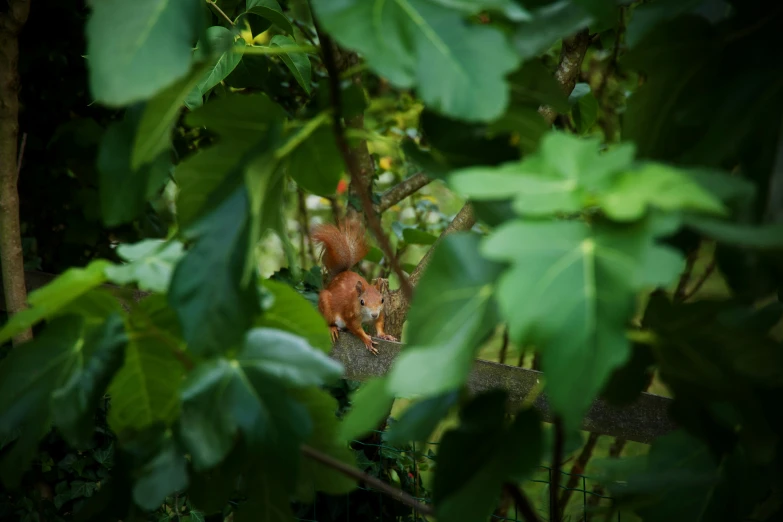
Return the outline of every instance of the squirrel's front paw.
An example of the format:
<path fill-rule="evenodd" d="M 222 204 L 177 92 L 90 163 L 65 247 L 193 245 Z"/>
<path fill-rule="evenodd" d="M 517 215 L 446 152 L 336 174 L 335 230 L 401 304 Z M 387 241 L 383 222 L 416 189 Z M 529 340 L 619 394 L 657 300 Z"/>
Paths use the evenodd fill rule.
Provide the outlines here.
<path fill-rule="evenodd" d="M 398 342 L 398 339 L 395 337 L 389 334 L 382 334 L 377 336 L 380 337 L 378 338 L 389 341 Z"/>
<path fill-rule="evenodd" d="M 377 348 L 373 345 L 377 343 L 368 337 L 364 342 L 365 346 L 369 351 L 375 355 L 379 354 Z"/>
<path fill-rule="evenodd" d="M 336 326 L 332 326 L 329 328 L 330 332 L 332 343 L 335 343 L 337 340 L 339 332 L 339 330 Z"/>

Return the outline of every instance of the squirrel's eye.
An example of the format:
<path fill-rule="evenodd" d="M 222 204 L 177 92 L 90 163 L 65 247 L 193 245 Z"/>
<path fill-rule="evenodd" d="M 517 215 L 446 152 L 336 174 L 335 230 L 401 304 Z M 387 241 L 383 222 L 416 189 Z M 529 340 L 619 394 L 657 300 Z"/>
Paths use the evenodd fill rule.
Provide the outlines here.
<path fill-rule="evenodd" d="M 361 301 L 360 299 L 360 303 L 363 307 L 365 305 L 365 301 L 362 299 Z"/>
<path fill-rule="evenodd" d="M 384 303 L 384 298 L 382 298 L 381 301 L 381 303 Z"/>

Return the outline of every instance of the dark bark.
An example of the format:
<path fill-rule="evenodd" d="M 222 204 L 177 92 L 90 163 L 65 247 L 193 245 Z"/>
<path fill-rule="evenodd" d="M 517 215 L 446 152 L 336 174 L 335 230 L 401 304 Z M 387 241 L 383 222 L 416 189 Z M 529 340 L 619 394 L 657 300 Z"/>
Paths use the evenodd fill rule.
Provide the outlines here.
<path fill-rule="evenodd" d="M 17 184 L 21 165 L 17 158 L 19 130 L 18 116 L 19 110 L 19 77 L 18 70 L 19 48 L 18 37 L 29 15 L 30 5 L 29 0 L 9 0 L 6 12 L 0 14 L 0 257 L 5 303 L 10 315 L 18 313 L 27 308 L 27 294 L 25 282 Z M 17 335 L 13 340 L 14 345 L 32 339 L 32 330 L 28 329 Z"/>

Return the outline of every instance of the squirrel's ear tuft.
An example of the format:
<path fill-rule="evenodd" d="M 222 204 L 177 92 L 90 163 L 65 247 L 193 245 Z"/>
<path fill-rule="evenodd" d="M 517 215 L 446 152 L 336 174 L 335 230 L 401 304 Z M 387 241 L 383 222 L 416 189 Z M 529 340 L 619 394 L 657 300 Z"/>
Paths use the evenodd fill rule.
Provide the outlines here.
<path fill-rule="evenodd" d="M 362 295 L 364 291 L 364 289 L 363 285 L 361 281 L 357 281 L 356 286 L 356 290 L 358 295 Z"/>

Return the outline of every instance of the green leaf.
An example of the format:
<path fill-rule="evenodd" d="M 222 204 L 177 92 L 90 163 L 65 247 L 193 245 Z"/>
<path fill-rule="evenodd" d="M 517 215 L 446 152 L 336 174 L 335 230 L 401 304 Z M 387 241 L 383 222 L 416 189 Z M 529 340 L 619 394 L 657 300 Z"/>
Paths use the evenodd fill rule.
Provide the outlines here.
<path fill-rule="evenodd" d="M 207 29 L 206 37 L 209 41 L 208 47 L 215 53 L 213 58 L 209 61 L 209 66 L 188 96 L 197 100 L 195 103 L 200 107 L 203 101 L 202 96 L 206 94 L 213 88 L 229 76 L 241 61 L 246 42 L 241 38 L 236 38 L 230 30 L 220 26 L 214 26 Z M 197 52 L 206 45 L 201 44 L 196 51 Z M 194 102 L 191 102 L 192 107 Z"/>
<path fill-rule="evenodd" d="M 203 27 L 203 11 L 199 3 L 188 0 L 144 0 L 130 4 L 122 0 L 106 0 L 92 3 L 92 13 L 86 25 L 88 67 L 91 93 L 98 102 L 111 106 L 123 106 L 149 98 L 186 76 L 190 68 L 192 46 Z"/>
<path fill-rule="evenodd" d="M 648 33 L 662 23 L 673 19 L 682 14 L 690 11 L 697 6 L 702 0 L 657 0 L 656 2 L 640 5 L 635 7 L 630 20 L 627 25 L 625 41 L 629 48 L 636 47 Z"/>
<path fill-rule="evenodd" d="M 586 11 L 574 2 L 567 0 L 559 0 L 536 9 L 532 14 L 532 19 L 518 24 L 513 39 L 514 46 L 523 61 L 536 57 L 551 47 L 558 40 L 567 36 L 571 36 L 592 23 L 593 17 Z"/>
<path fill-rule="evenodd" d="M 625 334 L 626 325 L 633 313 L 636 292 L 649 286 L 667 286 L 680 274 L 683 259 L 675 250 L 655 244 L 650 223 L 640 223 L 630 226 L 618 226 L 607 223 L 592 227 L 578 221 L 536 222 L 514 221 L 500 226 L 482 244 L 482 253 L 490 259 L 513 263 L 497 281 L 497 297 L 502 313 L 507 320 L 511 339 L 519 343 L 531 343 L 541 351 L 543 369 L 548 379 L 547 396 L 554 410 L 562 415 L 568 426 L 579 425 L 583 415 L 614 369 L 625 363 L 629 356 L 629 343 Z"/>
<path fill-rule="evenodd" d="M 287 284 L 265 279 L 262 283 L 262 288 L 272 294 L 272 302 L 270 306 L 256 322 L 256 326 L 263 326 L 288 331 L 307 340 L 309 345 L 327 354 L 331 351 L 332 347 L 329 331 L 325 321 L 319 312 L 311 305 L 309 301 Z"/>
<path fill-rule="evenodd" d="M 169 302 L 177 312 L 189 350 L 200 355 L 222 353 L 241 342 L 245 332 L 251 325 L 259 310 L 259 303 L 254 280 L 244 287 L 240 281 L 245 266 L 248 247 L 248 193 L 241 185 L 213 211 L 194 225 L 192 232 L 196 239 L 195 244 L 175 268 L 169 291 Z"/>
<path fill-rule="evenodd" d="M 762 250 L 779 250 L 783 248 L 783 224 L 776 224 L 748 225 L 696 215 L 686 215 L 683 220 L 683 224 L 697 231 L 706 236 L 725 244 Z"/>
<path fill-rule="evenodd" d="M 202 76 L 206 67 L 205 63 L 196 66 L 183 78 L 159 93 L 146 104 L 136 133 L 131 156 L 131 169 L 136 170 L 169 150 L 171 146 L 171 132 L 177 120 L 185 100 Z"/>
<path fill-rule="evenodd" d="M 622 482 L 609 482 L 609 490 L 622 501 L 634 500 L 636 505 L 635 511 L 646 521 L 652 522 L 670 520 L 678 522 L 716 520 L 715 518 L 704 518 L 708 505 L 714 497 L 715 490 L 719 477 L 718 463 L 712 457 L 707 445 L 681 430 L 657 438 L 653 444 L 642 468 L 622 477 Z"/>
<path fill-rule="evenodd" d="M 179 188 L 176 201 L 177 215 L 177 220 L 181 228 L 187 229 L 200 217 L 207 208 L 210 197 L 237 165 L 238 159 L 246 152 L 248 145 L 243 142 L 230 141 L 220 143 L 204 149 L 199 150 L 179 163 L 176 168 L 174 176 Z"/>
<path fill-rule="evenodd" d="M 4 449 L 5 454 L 0 465 L 0 476 L 7 487 L 16 487 L 21 476 L 27 469 L 38 447 L 38 443 L 48 430 L 50 421 L 50 394 L 63 383 L 71 373 L 81 354 L 81 341 L 83 321 L 77 316 L 62 316 L 54 319 L 31 341 L 12 350 L 0 363 L 0 440 L 9 438 L 18 429 L 20 434 L 11 450 Z"/>
<path fill-rule="evenodd" d="M 643 44 L 625 54 L 621 62 L 624 67 L 644 73 L 646 78 L 645 83 L 629 97 L 622 123 L 623 138 L 635 142 L 640 157 L 667 161 L 676 158 L 693 146 L 708 130 L 702 124 L 700 111 L 715 111 L 713 106 L 703 107 L 706 92 L 712 92 L 714 84 L 720 81 L 717 71 L 723 66 L 719 61 L 722 44 L 718 40 L 714 28 L 705 20 L 694 17 L 676 18 L 670 22 L 659 26 L 645 38 Z M 689 49 L 689 53 L 682 53 L 683 48 Z"/>
<path fill-rule="evenodd" d="M 259 520 L 266 522 L 296 522 L 291 509 L 290 497 L 291 493 L 280 479 L 279 472 L 273 474 L 270 470 L 257 467 L 248 487 L 248 496 L 250 500 L 235 508 L 233 520 L 237 522 L 255 522 Z"/>
<path fill-rule="evenodd" d="M 111 264 L 104 260 L 95 260 L 84 268 L 72 268 L 59 275 L 55 280 L 43 287 L 30 293 L 28 299 L 29 308 L 12 316 L 0 331 L 0 343 L 6 342 L 19 333 L 33 326 L 42 320 L 50 318 L 61 309 L 82 295 L 104 283 L 106 279 L 104 272 Z"/>
<path fill-rule="evenodd" d="M 469 233 L 454 233 L 445 237 L 437 247 L 426 270 L 417 287 L 408 318 L 408 346 L 398 357 L 388 376 L 388 388 L 394 396 L 435 395 L 462 387 L 469 373 L 481 340 L 496 327 L 494 302 L 492 298 L 494 284 L 501 267 L 479 256 L 479 236 Z"/>
<path fill-rule="evenodd" d="M 245 453 L 246 449 L 243 445 L 239 444 L 217 465 L 210 469 L 198 472 L 191 470 L 190 475 L 190 482 L 188 492 L 189 499 L 193 505 L 208 513 L 214 513 L 222 510 L 228 503 L 237 490 L 237 486 L 240 475 L 248 468 L 248 464 Z"/>
<path fill-rule="evenodd" d="M 343 420 L 340 430 L 340 438 L 345 441 L 354 440 L 377 428 L 390 412 L 394 399 L 387 389 L 387 376 L 366 381 L 357 391 L 352 398 L 352 407 Z"/>
<path fill-rule="evenodd" d="M 407 244 L 424 245 L 433 245 L 438 238 L 435 236 L 417 228 L 409 227 L 404 229 L 403 230 L 403 239 Z"/>
<path fill-rule="evenodd" d="M 292 392 L 292 396 L 300 403 L 306 407 L 313 424 L 313 430 L 306 442 L 309 446 L 352 467 L 356 467 L 356 458 L 354 453 L 346 442 L 339 438 L 340 423 L 335 414 L 338 408 L 337 401 L 327 392 L 314 387 L 296 390 Z M 317 490 L 331 495 L 344 495 L 354 490 L 357 485 L 356 481 L 319 462 L 306 458 L 301 460 L 297 494 L 298 498 L 304 501 L 311 502 Z"/>
<path fill-rule="evenodd" d="M 386 435 L 386 440 L 391 444 L 403 444 L 410 441 L 425 443 L 429 441 L 429 437 L 441 421 L 456 404 L 460 393 L 453 391 L 443 394 L 434 396 L 417 402 L 406 409 L 399 420 L 391 425 Z"/>
<path fill-rule="evenodd" d="M 264 141 L 259 148 L 264 145 L 268 147 L 267 151 L 248 161 L 244 170 L 244 180 L 249 197 L 250 215 L 248 246 L 242 280 L 243 284 L 247 281 L 254 269 L 254 264 L 256 257 L 253 246 L 257 245 L 265 231 L 272 230 L 277 234 L 281 241 L 289 263 L 289 267 L 297 280 L 301 277 L 295 256 L 285 226 L 285 219 L 283 215 L 283 202 L 285 198 L 285 174 L 280 162 L 273 151 L 279 135 L 275 130 L 270 132 L 270 138 Z"/>
<path fill-rule="evenodd" d="M 288 34 L 293 35 L 294 31 L 290 21 L 285 15 L 280 7 L 279 3 L 275 0 L 247 0 L 246 5 L 246 13 L 237 18 L 237 24 L 245 15 L 249 20 L 254 17 L 246 15 L 254 15 L 261 17 L 273 23 Z"/>
<path fill-rule="evenodd" d="M 127 110 L 124 121 L 111 124 L 107 129 L 99 148 L 97 160 L 97 167 L 99 174 L 101 212 L 104 224 L 110 228 L 135 220 L 143 210 L 153 180 L 167 175 L 172 163 L 165 153 L 151 159 L 151 163 L 146 164 L 135 170 L 131 168 L 131 157 L 134 138 L 137 129 L 142 108 Z"/>
<path fill-rule="evenodd" d="M 632 143 L 624 143 L 602 154 L 599 150 L 600 142 L 596 139 L 583 139 L 560 132 L 551 132 L 542 139 L 539 154 L 528 156 L 520 162 L 503 164 L 497 167 L 480 166 L 458 170 L 450 175 L 450 184 L 456 191 L 476 200 L 502 200 L 514 197 L 513 207 L 516 212 L 523 215 L 539 216 L 553 214 L 557 212 L 575 212 L 593 204 L 594 195 L 606 190 L 619 173 L 631 167 L 635 148 Z"/>
<path fill-rule="evenodd" d="M 125 351 L 128 341 L 122 316 L 115 313 L 107 318 L 104 324 L 87 335 L 82 350 L 84 354 L 68 380 L 52 393 L 52 405 L 53 421 L 63 434 L 64 438 L 73 446 L 86 448 L 92 440 L 94 429 L 95 408 L 99 400 L 103 397 L 110 382 L 122 365 L 125 357 Z"/>
<path fill-rule="evenodd" d="M 542 105 L 552 106 L 559 113 L 567 112 L 569 107 L 567 98 L 552 72 L 547 69 L 540 60 L 532 60 L 527 62 L 517 71 L 509 77 L 511 89 L 511 100 L 505 114 L 499 119 L 490 124 L 490 129 L 495 132 L 514 132 L 517 137 L 523 151 L 530 152 L 537 150 L 541 139 L 551 127 L 537 110 Z"/>
<path fill-rule="evenodd" d="M 568 99 L 572 106 L 572 115 L 577 129 L 580 134 L 585 134 L 596 123 L 599 109 L 598 103 L 590 88 L 589 84 L 583 83 L 577 83 Z"/>
<path fill-rule="evenodd" d="M 543 440 L 540 417 L 535 410 L 525 410 L 518 413 L 511 424 L 504 423 L 506 395 L 503 391 L 494 391 L 478 396 L 466 405 L 461 413 L 461 423 L 458 428 L 448 431 L 442 438 L 438 451 L 439 460 L 433 484 L 433 496 L 439 520 L 446 522 L 468 520 L 484 520 L 490 517 L 498 502 L 503 483 L 527 474 L 539 463 Z"/>
<path fill-rule="evenodd" d="M 111 314 L 124 312 L 117 298 L 117 293 L 113 293 L 106 289 L 102 288 L 95 288 L 81 295 L 54 313 L 52 317 L 71 314 L 81 316 L 84 320 L 86 326 L 100 326 Z"/>
<path fill-rule="evenodd" d="M 514 0 L 432 0 L 435 2 L 448 8 L 459 10 L 468 15 L 474 15 L 486 10 L 486 11 L 499 13 L 516 22 L 530 19 L 530 14 Z"/>
<path fill-rule="evenodd" d="M 161 314 L 152 307 L 160 306 L 157 300 L 162 300 L 163 296 L 152 296 L 145 299 L 132 311 L 128 325 L 128 336 L 130 341 L 125 351 L 124 364 L 110 385 L 108 393 L 111 397 L 111 407 L 108 414 L 108 423 L 112 430 L 121 437 L 157 424 L 170 425 L 177 417 L 180 408 L 178 391 L 185 374 L 183 366 L 174 353 L 182 351 L 182 341 L 171 333 L 172 327 L 159 320 Z"/>
<path fill-rule="evenodd" d="M 182 412 L 179 423 L 182 440 L 192 458 L 193 465 L 196 470 L 208 469 L 218 464 L 228 453 L 234 444 L 238 431 L 251 448 L 264 451 L 270 461 L 277 459 L 294 462 L 299 456 L 299 445 L 310 435 L 312 427 L 306 409 L 290 397 L 279 387 L 260 378 L 253 367 L 246 367 L 245 363 L 253 365 L 255 361 L 248 358 L 245 362 L 218 357 L 200 364 L 189 376 L 182 390 Z"/>
<path fill-rule="evenodd" d="M 287 332 L 270 328 L 254 328 L 247 333 L 244 346 L 237 356 L 237 361 L 246 371 L 260 372 L 267 379 L 277 380 L 285 386 L 302 387 L 331 383 L 343 374 L 342 364 L 312 347 L 302 338 Z"/>
<path fill-rule="evenodd" d="M 133 498 L 137 505 L 147 510 L 159 509 L 169 495 L 186 488 L 188 484 L 187 463 L 185 457 L 168 431 L 162 440 L 158 442 L 159 446 L 153 456 L 139 469 L 133 488 Z"/>
<path fill-rule="evenodd" d="M 283 110 L 266 95 L 262 93 L 256 93 L 247 95 L 233 94 L 212 100 L 198 109 L 188 114 L 185 118 L 187 124 L 194 127 L 205 127 L 221 136 L 225 141 L 229 140 L 236 141 L 249 145 L 256 142 L 268 133 L 270 127 L 282 121 L 285 116 Z"/>
<path fill-rule="evenodd" d="M 601 394 L 602 398 L 614 405 L 627 406 L 631 404 L 638 398 L 640 393 L 645 392 L 651 381 L 652 377 L 651 368 L 655 362 L 655 358 L 649 346 L 637 343 L 633 345 L 631 358 L 627 362 L 612 373 Z"/>
<path fill-rule="evenodd" d="M 303 53 L 291 53 L 287 54 L 281 54 L 280 57 L 292 73 L 297 82 L 304 90 L 308 94 L 310 94 L 311 88 L 311 65 L 309 57 Z M 275 35 L 270 42 L 271 47 L 280 47 L 295 46 L 296 42 L 293 38 L 283 35 Z"/>
<path fill-rule="evenodd" d="M 599 202 L 608 217 L 617 221 L 631 221 L 640 219 L 650 207 L 669 212 L 681 210 L 689 210 L 709 214 L 723 215 L 727 212 L 721 202 L 705 190 L 697 183 L 688 178 L 686 174 L 673 167 L 661 164 L 647 163 L 638 170 L 621 174 L 611 188 L 599 196 Z"/>
<path fill-rule="evenodd" d="M 405 154 L 412 156 L 413 160 L 421 165 L 430 177 L 442 179 L 451 168 L 465 167 L 479 165 L 497 165 L 520 158 L 519 150 L 512 145 L 508 135 L 493 135 L 489 126 L 475 124 L 469 124 L 459 120 L 447 118 L 425 109 L 420 116 L 421 131 L 430 149 L 429 155 L 411 143 L 405 150 Z"/>
<path fill-rule="evenodd" d="M 431 109 L 467 121 L 489 121 L 501 115 L 508 102 L 508 86 L 504 77 L 519 65 L 519 60 L 501 32 L 494 28 L 466 24 L 459 12 L 425 0 L 410 0 L 405 3 L 357 0 L 334 2 L 330 0 L 312 1 L 314 11 L 325 28 L 345 47 L 358 50 L 376 72 L 400 88 L 416 87 L 425 104 Z"/>
<path fill-rule="evenodd" d="M 575 5 L 581 7 L 590 14 L 592 15 L 597 23 L 595 25 L 591 24 L 590 31 L 596 33 L 601 32 L 600 28 L 606 26 L 612 27 L 616 23 L 618 10 L 616 0 L 572 0 Z"/>
<path fill-rule="evenodd" d="M 106 275 L 110 281 L 122 285 L 136 283 L 141 290 L 162 293 L 166 293 L 175 265 L 184 254 L 181 242 L 149 239 L 133 244 L 120 244 L 117 249 L 117 254 L 129 263 L 122 265 L 114 265 L 106 268 Z"/>

